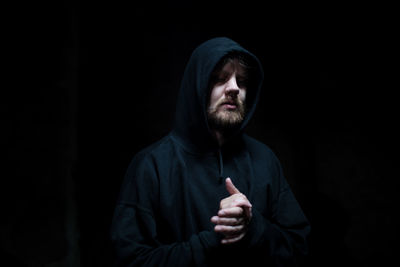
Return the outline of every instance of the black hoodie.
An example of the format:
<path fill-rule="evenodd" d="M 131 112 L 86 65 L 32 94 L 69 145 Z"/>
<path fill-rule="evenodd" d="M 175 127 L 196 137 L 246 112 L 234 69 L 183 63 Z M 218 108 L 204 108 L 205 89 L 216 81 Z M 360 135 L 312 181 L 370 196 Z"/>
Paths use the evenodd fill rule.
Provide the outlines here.
<path fill-rule="evenodd" d="M 297 256 L 307 253 L 307 238 L 310 228 L 308 222 L 283 175 L 279 161 L 274 154 L 267 146 L 244 134 L 243 130 L 254 112 L 263 80 L 263 71 L 259 60 L 252 54 L 230 39 L 222 37 L 212 39 L 202 44 L 194 50 L 185 70 L 177 104 L 175 126 L 170 134 L 135 155 L 127 171 L 116 208 L 111 231 L 112 239 L 116 253 L 116 266 L 292 266 L 296 261 Z M 221 148 L 213 137 L 208 126 L 206 110 L 210 75 L 217 63 L 227 54 L 235 51 L 246 54 L 252 67 L 252 83 L 247 89 L 246 99 L 247 113 L 241 126 Z M 229 196 L 223 180 L 229 176 L 235 185 L 249 200 L 252 205 L 253 214 L 245 237 L 238 242 L 230 245 L 221 245 L 222 235 L 215 233 L 213 229 L 215 225 L 209 219 L 218 213 L 220 201 Z"/>

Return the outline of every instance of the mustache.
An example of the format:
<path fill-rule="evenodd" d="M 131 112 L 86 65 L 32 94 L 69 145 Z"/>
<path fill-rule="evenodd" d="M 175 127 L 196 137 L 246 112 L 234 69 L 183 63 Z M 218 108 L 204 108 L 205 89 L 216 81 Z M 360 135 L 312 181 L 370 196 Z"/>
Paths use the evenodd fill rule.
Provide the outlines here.
<path fill-rule="evenodd" d="M 218 107 L 225 104 L 229 104 L 239 106 L 243 106 L 243 101 L 242 101 L 238 98 L 230 98 L 226 99 L 222 99 L 216 103 L 217 108 Z"/>

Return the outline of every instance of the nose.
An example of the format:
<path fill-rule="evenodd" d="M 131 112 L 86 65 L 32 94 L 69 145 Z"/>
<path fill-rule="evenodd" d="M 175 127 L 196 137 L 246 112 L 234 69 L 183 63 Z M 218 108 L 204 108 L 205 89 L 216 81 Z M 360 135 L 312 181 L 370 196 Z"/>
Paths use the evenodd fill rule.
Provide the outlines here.
<path fill-rule="evenodd" d="M 238 87 L 235 75 L 234 75 L 227 81 L 226 85 L 225 94 L 228 95 L 233 96 L 233 97 L 238 95 L 239 93 L 239 87 Z"/>

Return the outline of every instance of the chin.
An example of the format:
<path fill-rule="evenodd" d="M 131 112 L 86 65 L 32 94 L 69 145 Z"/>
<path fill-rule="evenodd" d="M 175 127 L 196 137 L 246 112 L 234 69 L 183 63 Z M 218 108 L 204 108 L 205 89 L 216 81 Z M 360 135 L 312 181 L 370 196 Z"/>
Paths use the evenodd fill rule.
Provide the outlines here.
<path fill-rule="evenodd" d="M 223 111 L 218 117 L 222 120 L 228 123 L 230 122 L 235 123 L 239 122 L 239 123 L 243 120 L 243 116 L 237 111 Z"/>
<path fill-rule="evenodd" d="M 213 128 L 215 128 L 221 130 L 228 130 L 237 128 L 241 124 L 243 120 L 243 116 L 238 112 L 226 111 L 222 111 L 220 112 L 219 112 L 213 116 L 210 117 L 210 122 Z"/>

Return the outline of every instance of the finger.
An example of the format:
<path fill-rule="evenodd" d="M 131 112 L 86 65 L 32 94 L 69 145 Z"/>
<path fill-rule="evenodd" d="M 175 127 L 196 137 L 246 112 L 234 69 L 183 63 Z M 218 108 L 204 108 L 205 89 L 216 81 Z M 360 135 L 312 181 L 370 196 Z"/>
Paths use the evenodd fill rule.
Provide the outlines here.
<path fill-rule="evenodd" d="M 240 192 L 234 185 L 230 178 L 228 178 L 230 177 L 226 178 L 226 188 L 227 190 L 231 195 L 240 193 Z"/>
<path fill-rule="evenodd" d="M 237 242 L 242 239 L 245 235 L 245 233 L 241 233 L 240 235 L 234 237 L 226 238 L 222 239 L 221 242 L 223 244 L 231 244 Z"/>
<path fill-rule="evenodd" d="M 215 224 L 218 224 L 219 217 L 218 216 L 214 216 L 211 218 L 211 222 Z"/>
<path fill-rule="evenodd" d="M 234 226 L 244 224 L 245 220 L 243 217 L 235 218 L 237 217 L 231 218 L 230 218 L 214 216 L 215 217 L 212 217 L 211 221 L 216 224 L 221 225 Z"/>
<path fill-rule="evenodd" d="M 252 206 L 251 204 L 245 195 L 241 193 L 237 194 L 235 194 L 228 197 L 220 201 L 220 209 L 223 209 L 231 207 L 246 207 L 251 208 Z"/>
<path fill-rule="evenodd" d="M 252 207 L 251 203 L 247 200 L 247 197 L 246 199 L 244 195 L 242 198 L 235 199 L 233 202 L 233 206 L 240 207 L 245 207 L 250 208 Z"/>
<path fill-rule="evenodd" d="M 230 236 L 240 234 L 243 230 L 244 232 L 245 226 L 243 225 L 232 226 L 222 225 L 216 225 L 214 228 L 215 232 L 221 233 L 225 235 L 226 236 Z"/>
<path fill-rule="evenodd" d="M 244 211 L 241 207 L 231 207 L 233 208 L 228 208 L 219 210 L 218 212 L 218 216 L 221 217 L 239 217 L 243 215 Z"/>

